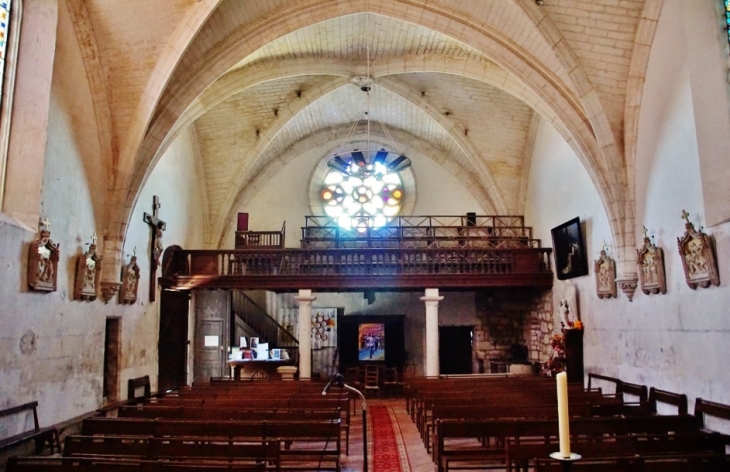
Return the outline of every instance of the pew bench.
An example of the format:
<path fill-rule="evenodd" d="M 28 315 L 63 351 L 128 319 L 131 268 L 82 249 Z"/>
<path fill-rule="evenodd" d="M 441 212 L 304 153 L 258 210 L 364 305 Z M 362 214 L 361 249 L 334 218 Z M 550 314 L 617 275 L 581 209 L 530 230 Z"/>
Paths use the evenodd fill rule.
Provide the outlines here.
<path fill-rule="evenodd" d="M 159 451 L 150 450 L 150 444 L 157 445 L 160 440 L 176 440 L 180 438 L 196 438 L 200 442 L 209 444 L 230 441 L 244 442 L 280 441 L 282 445 L 278 459 L 283 470 L 312 470 L 311 463 L 315 464 L 314 469 L 341 471 L 341 422 L 339 418 L 313 422 L 311 418 L 304 421 L 213 421 L 157 420 L 134 418 L 95 418 L 84 421 L 82 433 L 95 435 L 74 435 L 66 438 L 64 456 L 87 457 L 91 455 L 110 455 L 142 459 L 160 456 Z M 137 436 L 141 431 L 145 435 Z"/>
<path fill-rule="evenodd" d="M 36 454 L 41 454 L 45 445 L 48 445 L 52 454 L 61 451 L 60 439 L 58 431 L 55 426 L 44 427 L 40 427 L 37 410 L 38 405 L 38 401 L 34 401 L 6 409 L 0 411 L 0 419 L 15 416 L 20 416 L 28 413 L 32 411 L 34 426 L 33 428 L 0 440 L 0 451 L 12 448 L 27 442 L 34 441 Z"/>
<path fill-rule="evenodd" d="M 620 436 L 587 441 L 573 441 L 570 449 L 581 455 L 586 461 L 606 457 L 664 457 L 672 455 L 691 453 L 723 454 L 725 450 L 726 438 L 719 434 L 713 433 L 691 433 L 683 434 L 640 436 Z M 558 451 L 560 446 L 558 441 L 519 442 L 509 439 L 506 450 L 507 472 L 531 469 L 536 459 L 547 459 L 551 453 Z"/>
<path fill-rule="evenodd" d="M 571 467 L 571 471 L 578 472 L 727 472 L 730 468 L 730 456 L 723 454 L 678 454 L 665 457 L 608 457 L 597 459 L 582 460 L 574 462 Z M 565 470 L 559 461 L 550 459 L 538 459 L 536 463 L 535 472 L 561 472 Z"/>
<path fill-rule="evenodd" d="M 498 468 L 505 468 L 506 453 L 505 440 L 512 439 L 516 441 L 557 439 L 558 429 L 557 419 L 536 419 L 452 420 L 437 420 L 434 436 L 434 461 L 438 471 L 478 469 L 487 467 Z M 599 438 L 605 435 L 615 436 L 620 435 L 642 434 L 646 435 L 694 433 L 700 432 L 701 423 L 700 419 L 689 415 L 668 416 L 613 418 L 572 418 L 570 428 L 572 437 L 576 439 L 585 438 Z"/>
<path fill-rule="evenodd" d="M 220 438 L 200 437 L 169 437 L 163 438 L 144 436 L 92 436 L 72 435 L 65 438 L 63 457 L 112 462 L 116 460 L 130 460 L 165 461 L 182 464 L 191 463 L 215 466 L 230 465 L 254 465 L 262 463 L 271 464 L 276 471 L 280 470 L 280 454 L 281 448 L 279 440 L 267 440 L 256 442 L 246 442 Z"/>
<path fill-rule="evenodd" d="M 210 464 L 190 462 L 185 464 L 172 462 L 166 462 L 126 459 L 104 460 L 79 458 L 45 457 L 11 457 L 8 461 L 6 472 L 237 472 L 264 472 L 272 469 L 267 469 L 267 464 L 263 463 L 214 466 Z"/>

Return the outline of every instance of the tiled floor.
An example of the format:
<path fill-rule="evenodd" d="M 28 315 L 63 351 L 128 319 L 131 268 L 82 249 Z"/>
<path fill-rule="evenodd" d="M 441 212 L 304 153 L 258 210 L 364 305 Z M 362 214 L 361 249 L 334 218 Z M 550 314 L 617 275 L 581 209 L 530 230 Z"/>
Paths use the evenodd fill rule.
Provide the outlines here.
<path fill-rule="evenodd" d="M 405 399 L 368 399 L 368 407 L 376 405 L 386 405 L 393 408 L 398 424 L 394 432 L 401 435 L 411 472 L 433 472 L 435 468 L 430 456 L 426 451 L 417 429 L 405 410 Z M 359 401 L 356 412 L 352 417 L 350 444 L 350 453 L 342 460 L 343 472 L 361 472 L 363 468 L 363 454 L 362 439 L 363 435 L 362 422 L 362 415 Z M 371 463 L 367 469 L 372 470 Z M 372 451 L 370 444 L 368 449 Z"/>

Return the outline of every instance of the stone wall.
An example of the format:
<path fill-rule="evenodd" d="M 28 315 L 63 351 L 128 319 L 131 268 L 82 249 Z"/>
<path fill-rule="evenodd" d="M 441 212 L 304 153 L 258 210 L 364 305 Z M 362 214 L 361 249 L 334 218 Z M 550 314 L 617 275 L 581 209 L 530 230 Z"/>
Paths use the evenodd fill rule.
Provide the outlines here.
<path fill-rule="evenodd" d="M 519 290 L 482 292 L 477 294 L 476 303 L 477 322 L 475 326 L 474 355 L 474 372 L 490 372 L 490 360 L 513 360 L 513 344 L 527 347 L 527 360 L 531 362 L 544 362 L 550 353 L 550 337 L 553 331 L 552 296 L 551 291 Z"/>

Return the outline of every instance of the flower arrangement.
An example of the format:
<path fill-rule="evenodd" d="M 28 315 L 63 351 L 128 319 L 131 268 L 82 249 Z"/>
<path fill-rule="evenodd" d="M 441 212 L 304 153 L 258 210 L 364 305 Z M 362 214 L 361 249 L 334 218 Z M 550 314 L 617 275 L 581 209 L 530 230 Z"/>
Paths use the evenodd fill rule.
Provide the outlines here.
<path fill-rule="evenodd" d="M 556 333 L 552 336 L 551 345 L 553 352 L 549 360 L 541 364 L 541 370 L 544 375 L 551 377 L 555 376 L 556 374 L 565 370 L 565 341 L 563 333 Z"/>

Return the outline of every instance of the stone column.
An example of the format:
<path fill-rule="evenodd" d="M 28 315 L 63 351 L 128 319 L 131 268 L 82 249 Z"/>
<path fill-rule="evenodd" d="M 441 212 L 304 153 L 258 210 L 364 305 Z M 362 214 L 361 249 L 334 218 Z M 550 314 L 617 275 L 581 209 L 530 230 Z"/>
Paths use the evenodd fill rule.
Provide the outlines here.
<path fill-rule="evenodd" d="M 438 320 L 438 309 L 439 303 L 444 297 L 439 295 L 439 290 L 435 288 L 425 290 L 425 296 L 420 298 L 426 304 L 426 346 L 425 367 L 424 371 L 426 376 L 439 376 L 439 343 Z"/>
<path fill-rule="evenodd" d="M 299 380 L 311 380 L 311 358 L 312 354 L 311 347 L 311 308 L 312 302 L 317 298 L 312 296 L 312 290 L 300 289 L 298 294 L 295 298 L 299 303 L 298 331 L 299 351 Z"/>

